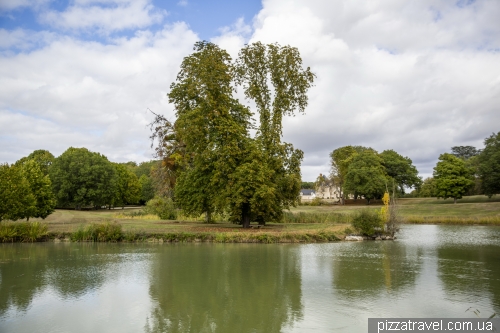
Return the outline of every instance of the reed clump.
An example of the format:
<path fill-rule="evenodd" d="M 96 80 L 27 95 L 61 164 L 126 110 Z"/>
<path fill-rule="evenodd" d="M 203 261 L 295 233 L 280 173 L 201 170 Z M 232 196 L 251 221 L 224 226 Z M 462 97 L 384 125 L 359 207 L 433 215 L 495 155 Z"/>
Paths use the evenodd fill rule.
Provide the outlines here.
<path fill-rule="evenodd" d="M 70 240 L 78 242 L 116 242 L 120 241 L 124 239 L 124 234 L 122 230 L 122 226 L 117 223 L 106 222 L 102 224 L 93 223 L 85 225 L 80 226 L 78 230 L 71 234 Z"/>
<path fill-rule="evenodd" d="M 33 222 L 11 222 L 5 221 L 0 223 L 0 242 L 33 242 L 38 241 L 45 240 L 48 234 L 48 228 L 46 224 L 37 221 Z"/>
<path fill-rule="evenodd" d="M 296 213 L 288 212 L 284 212 L 283 223 L 335 223 L 348 224 L 352 222 L 352 215 L 348 213 L 328 212 L 300 212 Z"/>

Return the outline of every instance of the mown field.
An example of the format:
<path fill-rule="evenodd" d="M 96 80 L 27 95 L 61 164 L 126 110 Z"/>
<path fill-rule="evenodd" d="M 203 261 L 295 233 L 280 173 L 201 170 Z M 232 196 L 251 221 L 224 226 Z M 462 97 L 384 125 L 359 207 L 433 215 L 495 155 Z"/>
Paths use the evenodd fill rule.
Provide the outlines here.
<path fill-rule="evenodd" d="M 439 223 L 462 224 L 496 224 L 500 225 L 500 196 L 496 195 L 490 199 L 485 196 L 472 196 L 459 199 L 455 205 L 452 198 L 447 200 L 432 198 L 404 198 L 398 200 L 398 208 L 401 216 L 409 223 Z M 351 214 L 359 209 L 379 210 L 382 205 L 348 205 L 344 206 L 336 205 L 327 205 L 325 206 L 300 206 L 290 210 L 295 214 L 300 213 L 324 215 L 329 214 L 336 215 Z"/>
<path fill-rule="evenodd" d="M 358 205 L 298 206 L 285 213 L 285 223 L 268 223 L 265 227 L 258 229 L 244 230 L 238 225 L 220 221 L 214 224 L 203 223 L 203 217 L 196 219 L 181 218 L 177 221 L 161 220 L 154 216 L 130 217 L 131 212 L 138 212 L 141 208 L 132 208 L 92 211 L 58 210 L 42 221 L 48 225 L 49 232 L 56 233 L 71 233 L 90 223 L 119 223 L 125 232 L 141 232 L 147 234 L 188 232 L 203 233 L 247 232 L 252 233 L 272 232 L 283 233 L 296 232 L 300 233 L 315 232 L 327 230 L 341 236 L 345 228 L 349 226 L 352 215 L 359 209 L 379 210 L 381 205 Z M 474 196 L 461 199 L 455 205 L 451 199 L 447 200 L 428 198 L 399 199 L 398 206 L 401 215 L 407 223 L 438 223 L 461 224 L 491 224 L 500 225 L 500 196 L 489 199 L 484 196 Z"/>

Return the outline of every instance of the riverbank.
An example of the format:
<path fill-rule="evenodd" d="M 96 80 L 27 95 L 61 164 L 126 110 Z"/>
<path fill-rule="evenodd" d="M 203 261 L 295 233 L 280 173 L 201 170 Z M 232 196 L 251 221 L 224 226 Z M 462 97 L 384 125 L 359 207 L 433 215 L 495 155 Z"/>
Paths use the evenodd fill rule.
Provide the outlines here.
<path fill-rule="evenodd" d="M 268 223 L 262 227 L 252 223 L 253 229 L 242 229 L 240 225 L 224 222 L 224 217 L 216 216 L 214 225 L 203 223 L 203 216 L 192 218 L 180 216 L 178 221 L 162 220 L 153 215 L 142 215 L 140 207 L 130 207 L 123 209 L 89 211 L 57 210 L 44 220 L 32 219 L 33 225 L 23 226 L 21 221 L 0 223 L 0 242 L 68 241 L 174 242 L 268 243 L 313 242 L 325 242 L 343 240 L 347 234 L 352 234 L 351 219 L 359 209 L 380 210 L 380 206 L 347 205 L 343 206 L 334 206 L 298 206 L 286 212 L 283 223 Z M 406 223 L 413 224 L 487 225 L 500 225 L 500 198 L 496 197 L 489 199 L 483 196 L 473 196 L 459 200 L 457 204 L 453 204 L 453 200 L 439 200 L 432 198 L 399 199 L 399 211 Z M 100 225 L 107 225 L 106 229 Z"/>
<path fill-rule="evenodd" d="M 285 227 L 270 225 L 259 228 L 255 226 L 251 229 L 236 228 L 219 224 L 207 225 L 196 227 L 192 225 L 188 227 L 182 228 L 182 224 L 177 222 L 178 228 L 162 232 L 147 232 L 143 230 L 124 230 L 122 225 L 116 222 L 92 223 L 81 225 L 75 232 L 59 232 L 49 231 L 48 224 L 36 222 L 0 222 L 0 242 L 40 242 L 45 241 L 64 242 L 195 242 L 236 243 L 300 243 L 305 242 L 310 243 L 339 241 L 345 237 L 347 225 L 312 225 L 307 228 L 289 226 Z"/>

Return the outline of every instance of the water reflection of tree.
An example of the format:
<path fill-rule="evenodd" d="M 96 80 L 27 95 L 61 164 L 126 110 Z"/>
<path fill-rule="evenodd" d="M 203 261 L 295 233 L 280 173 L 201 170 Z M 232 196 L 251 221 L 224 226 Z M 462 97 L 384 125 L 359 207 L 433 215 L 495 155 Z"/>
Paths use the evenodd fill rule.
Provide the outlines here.
<path fill-rule="evenodd" d="M 148 332 L 280 332 L 284 326 L 291 324 L 302 315 L 300 266 L 295 253 L 288 246 L 242 245 L 233 246 L 229 245 L 201 244 L 200 246 L 190 245 L 165 247 L 152 266 L 150 293 L 157 305 L 152 312 L 144 329 Z"/>
<path fill-rule="evenodd" d="M 420 271 L 421 265 L 420 255 L 414 252 L 409 253 L 405 245 L 389 241 L 375 243 L 371 242 L 352 244 L 345 244 L 336 255 L 333 265 L 333 281 L 334 287 L 343 297 L 354 298 L 371 296 L 378 297 L 382 291 L 397 291 L 414 285 L 416 278 Z"/>
<path fill-rule="evenodd" d="M 99 288 L 109 276 L 107 271 L 117 256 L 106 256 L 115 252 L 119 249 L 108 246 L 100 246 L 96 244 L 79 244 L 75 245 L 63 244 L 2 244 L 0 250 L 0 315 L 12 307 L 22 311 L 26 310 L 35 296 L 49 286 L 55 289 L 61 297 L 77 297 L 90 290 Z"/>
<path fill-rule="evenodd" d="M 466 247 L 455 245 L 448 245 L 437 248 L 438 264 L 438 274 L 448 295 L 451 297 L 455 296 L 467 302 L 472 306 L 478 306 L 477 303 L 480 299 L 484 299 L 485 293 L 489 292 L 494 309 L 482 309 L 487 311 L 491 310 L 499 312 L 500 308 L 500 254 L 498 246 L 484 245 L 480 245 L 471 249 L 470 245 Z M 483 314 L 489 316 L 491 313 Z"/>

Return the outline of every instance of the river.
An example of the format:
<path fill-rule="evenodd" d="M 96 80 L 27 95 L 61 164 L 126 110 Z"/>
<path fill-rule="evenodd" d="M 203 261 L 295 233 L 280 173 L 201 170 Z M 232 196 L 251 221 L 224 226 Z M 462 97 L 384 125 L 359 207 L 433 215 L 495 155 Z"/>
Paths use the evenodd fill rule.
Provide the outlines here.
<path fill-rule="evenodd" d="M 476 317 L 475 310 L 481 318 L 500 312 L 500 227 L 468 226 L 405 225 L 396 241 L 341 242 L 318 244 L 214 244 L 210 243 L 142 244 L 74 243 L 0 244 L 0 332 L 367 332 L 367 318 L 398 317 Z"/>

